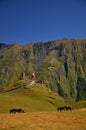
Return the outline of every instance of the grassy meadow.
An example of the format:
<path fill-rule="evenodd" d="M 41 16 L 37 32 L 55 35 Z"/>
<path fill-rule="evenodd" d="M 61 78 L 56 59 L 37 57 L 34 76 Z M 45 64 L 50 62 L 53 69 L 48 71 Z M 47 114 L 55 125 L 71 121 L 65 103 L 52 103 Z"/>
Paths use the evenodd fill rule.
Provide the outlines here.
<path fill-rule="evenodd" d="M 58 112 L 56 107 L 63 106 L 66 104 L 63 98 L 61 98 L 58 94 L 54 93 L 49 89 L 39 84 L 34 84 L 33 86 L 29 88 L 10 91 L 3 93 L 0 94 L 0 130 L 86 130 L 86 110 L 85 105 L 86 107 L 86 102 L 84 101 L 76 104 L 72 107 L 78 108 L 71 111 L 66 111 Z M 24 109 L 25 113 L 21 113 L 11 114 L 10 115 L 9 110 L 13 108 L 20 108 Z M 14 86 L 11 86 L 10 89 L 14 88 Z M 81 109 L 81 107 L 82 106 L 85 108 Z"/>
<path fill-rule="evenodd" d="M 65 105 L 65 103 L 64 99 L 60 97 L 60 96 L 55 93 L 54 93 L 49 89 L 44 86 L 42 86 L 39 84 L 35 84 L 35 85 L 29 88 L 25 89 L 18 90 L 14 91 L 11 91 L 0 94 L 0 113 L 8 113 L 10 109 L 15 108 L 21 108 L 25 110 L 25 112 L 36 111 L 50 111 L 55 110 L 53 111 L 57 110 L 58 105 L 59 106 L 61 106 Z M 13 86 L 12 87 L 13 89 Z"/>
<path fill-rule="evenodd" d="M 0 114 L 0 130 L 86 130 L 86 109 L 82 110 L 76 110 L 69 112 L 71 111 L 61 112 L 56 111 L 42 112 L 28 112 L 19 114 L 15 113 L 17 114 L 10 114 L 6 113 L 4 114 Z"/>

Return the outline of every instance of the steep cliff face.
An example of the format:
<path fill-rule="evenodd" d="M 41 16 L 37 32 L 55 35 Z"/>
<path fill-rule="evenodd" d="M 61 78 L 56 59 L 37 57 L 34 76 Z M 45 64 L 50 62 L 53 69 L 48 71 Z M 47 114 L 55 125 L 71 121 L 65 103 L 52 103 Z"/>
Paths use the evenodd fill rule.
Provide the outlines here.
<path fill-rule="evenodd" d="M 86 98 L 85 94 L 86 90 L 86 55 L 86 39 L 66 39 L 62 39 L 64 40 L 50 42 L 46 43 L 42 44 L 44 43 L 35 44 L 34 54 L 36 55 L 38 60 L 37 61 L 37 78 L 40 80 L 44 80 L 46 83 L 47 87 L 49 87 L 54 91 L 58 93 L 67 100 L 75 101 L 80 100 L 85 100 Z"/>
<path fill-rule="evenodd" d="M 7 45 L 0 45 L 1 46 L 0 49 L 0 89 L 2 90 L 3 88 L 15 83 L 16 81 L 20 79 L 23 72 L 26 74 L 27 78 L 30 78 L 32 73 L 35 72 L 36 74 L 36 79 L 40 81 L 44 81 L 47 87 L 51 88 L 52 91 L 59 93 L 59 95 L 65 98 L 65 100 L 70 101 L 86 100 L 86 93 L 85 95 L 86 89 L 86 43 L 86 39 L 61 39 L 63 40 L 54 41 L 50 41 L 45 43 L 39 42 L 41 43 L 35 43 L 24 45 L 13 44 L 11 45 L 5 46 Z"/>

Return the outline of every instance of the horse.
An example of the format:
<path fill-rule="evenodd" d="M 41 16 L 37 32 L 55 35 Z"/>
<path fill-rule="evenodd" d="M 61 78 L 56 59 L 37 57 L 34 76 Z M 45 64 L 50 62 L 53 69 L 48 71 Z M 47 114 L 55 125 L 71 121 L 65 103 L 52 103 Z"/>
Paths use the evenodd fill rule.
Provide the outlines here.
<path fill-rule="evenodd" d="M 58 107 L 57 110 L 60 111 L 64 110 L 64 107 Z"/>
<path fill-rule="evenodd" d="M 72 108 L 68 106 L 67 106 L 65 106 L 65 110 L 70 110 L 71 112 Z"/>
<path fill-rule="evenodd" d="M 19 109 L 16 109 L 16 112 L 20 113 L 24 113 L 24 109 L 23 111 L 20 107 Z"/>
<path fill-rule="evenodd" d="M 11 109 L 10 108 L 9 113 L 16 113 L 16 109 Z"/>

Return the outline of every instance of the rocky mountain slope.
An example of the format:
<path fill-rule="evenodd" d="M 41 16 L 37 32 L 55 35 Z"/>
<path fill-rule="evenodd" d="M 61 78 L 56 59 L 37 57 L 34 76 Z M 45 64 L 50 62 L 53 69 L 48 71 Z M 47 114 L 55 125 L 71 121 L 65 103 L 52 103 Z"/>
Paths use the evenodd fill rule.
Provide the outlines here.
<path fill-rule="evenodd" d="M 82 100 L 86 100 L 86 39 L 63 39 L 61 40 L 45 42 L 42 42 L 27 44 L 26 45 L 14 44 L 9 45 L 0 43 L 0 89 L 1 93 L 5 89 L 14 84 L 19 80 L 22 79 L 22 74 L 24 73 L 27 78 L 27 79 L 31 79 L 31 76 L 33 72 L 34 72 L 36 76 L 36 80 L 40 82 L 43 81 L 44 84 L 53 91 L 57 93 L 61 96 L 67 101 L 74 102 Z"/>

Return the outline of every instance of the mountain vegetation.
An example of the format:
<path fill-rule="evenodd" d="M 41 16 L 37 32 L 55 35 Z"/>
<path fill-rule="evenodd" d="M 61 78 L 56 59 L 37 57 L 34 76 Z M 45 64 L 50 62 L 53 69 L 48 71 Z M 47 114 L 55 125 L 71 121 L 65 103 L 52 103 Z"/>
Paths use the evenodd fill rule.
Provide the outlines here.
<path fill-rule="evenodd" d="M 8 90 L 13 86 L 14 87 L 18 87 L 19 84 L 15 85 L 18 81 L 22 80 L 23 76 L 23 72 L 25 74 L 27 81 L 28 82 L 30 82 L 32 73 L 35 73 L 36 77 L 36 82 L 42 83 L 49 89 L 55 93 L 56 93 L 61 97 L 67 102 L 74 103 L 80 101 L 86 101 L 86 39 L 68 39 L 64 38 L 64 39 L 53 41 L 44 42 L 32 43 L 24 45 L 16 44 L 6 44 L 0 43 L 0 92 L 2 93 Z M 23 87 L 24 86 L 29 83 L 25 83 L 23 83 Z"/>
<path fill-rule="evenodd" d="M 25 112 L 38 111 L 57 111 L 57 107 L 66 105 L 65 101 L 63 100 L 65 99 L 60 96 L 58 95 L 60 94 L 53 93 L 50 89 L 45 86 L 41 87 L 43 86 L 37 83 L 34 83 L 31 87 L 27 88 L 23 89 L 25 88 L 18 89 L 13 89 L 14 87 L 20 88 L 18 87 L 22 85 L 22 84 L 25 85 L 25 81 L 21 80 L 16 83 L 17 86 L 15 87 L 15 86 L 15 85 L 10 87 L 9 89 L 10 90 L 5 92 L 1 94 L 0 95 L 0 113 L 9 113 L 9 110 L 13 108 L 20 108 L 24 109 Z"/>

